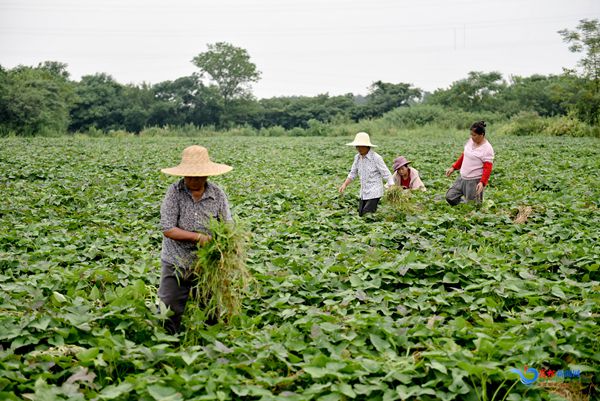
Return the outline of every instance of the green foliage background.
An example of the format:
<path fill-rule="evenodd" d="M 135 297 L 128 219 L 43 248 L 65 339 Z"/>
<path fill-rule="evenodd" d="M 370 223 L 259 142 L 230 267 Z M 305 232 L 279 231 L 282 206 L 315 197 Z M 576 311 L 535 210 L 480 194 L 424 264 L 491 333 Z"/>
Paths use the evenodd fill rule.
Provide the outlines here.
<path fill-rule="evenodd" d="M 322 136 L 331 131 L 322 127 L 354 123 L 381 118 L 396 121 L 395 128 L 412 128 L 426 126 L 462 128 L 482 119 L 493 123 L 506 122 L 505 133 L 518 135 L 543 133 L 558 136 L 600 136 L 600 20 L 581 20 L 575 30 L 564 29 L 558 32 L 573 53 L 583 53 L 579 63 L 581 71 L 563 68 L 561 75 L 502 76 L 498 71 L 472 71 L 449 86 L 428 93 L 407 83 L 373 82 L 366 96 L 352 94 L 278 97 L 256 100 L 249 85 L 259 80 L 261 74 L 245 49 L 223 42 L 208 45 L 208 50 L 197 55 L 191 62 L 200 70 L 190 75 L 155 84 L 123 85 L 105 73 L 84 76 L 78 81 L 70 81 L 66 64 L 53 61 L 42 62 L 36 67 L 20 66 L 7 70 L 0 66 L 0 136 L 60 135 L 69 132 L 82 132 L 95 135 L 116 131 L 125 131 L 138 134 L 149 129 L 158 134 L 165 128 L 223 131 L 229 130 L 264 131 L 270 136 Z"/>

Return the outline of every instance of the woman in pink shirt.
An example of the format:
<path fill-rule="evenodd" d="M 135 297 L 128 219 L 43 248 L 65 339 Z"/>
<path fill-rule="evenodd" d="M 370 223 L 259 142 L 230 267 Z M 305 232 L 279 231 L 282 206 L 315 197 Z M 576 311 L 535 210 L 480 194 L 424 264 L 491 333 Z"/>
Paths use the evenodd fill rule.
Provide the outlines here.
<path fill-rule="evenodd" d="M 480 121 L 472 124 L 471 129 L 470 138 L 464 146 L 464 151 L 458 159 L 451 167 L 446 170 L 446 176 L 450 176 L 454 171 L 460 169 L 460 175 L 446 194 L 446 199 L 449 204 L 454 206 L 461 202 L 463 195 L 466 201 L 475 201 L 479 203 L 482 201 L 484 188 L 487 184 L 492 170 L 494 155 L 494 151 L 491 145 L 485 137 L 485 129 L 486 125 L 484 121 Z"/>

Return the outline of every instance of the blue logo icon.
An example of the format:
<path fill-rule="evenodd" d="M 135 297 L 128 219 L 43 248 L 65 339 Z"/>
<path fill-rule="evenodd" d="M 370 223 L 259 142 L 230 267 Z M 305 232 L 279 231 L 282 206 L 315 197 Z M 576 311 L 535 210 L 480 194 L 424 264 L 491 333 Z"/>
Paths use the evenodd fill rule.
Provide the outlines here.
<path fill-rule="evenodd" d="M 538 378 L 539 374 L 537 370 L 537 369 L 530 367 L 525 366 L 523 371 L 521 371 L 515 368 L 511 368 L 510 371 L 519 375 L 520 377 L 520 381 L 524 384 L 528 386 L 534 383 Z M 526 377 L 526 374 L 531 374 L 529 373 L 533 373 L 533 378 L 530 378 Z"/>

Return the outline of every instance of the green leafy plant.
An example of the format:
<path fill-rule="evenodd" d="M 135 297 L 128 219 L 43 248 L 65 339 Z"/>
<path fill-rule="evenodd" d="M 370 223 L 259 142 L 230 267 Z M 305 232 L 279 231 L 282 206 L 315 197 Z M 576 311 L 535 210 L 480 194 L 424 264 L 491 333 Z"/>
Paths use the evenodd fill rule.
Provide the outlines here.
<path fill-rule="evenodd" d="M 246 266 L 246 246 L 248 235 L 240 226 L 233 223 L 212 219 L 209 224 L 209 228 L 211 235 L 211 240 L 197 250 L 197 261 L 194 267 L 194 272 L 198 277 L 197 283 L 192 290 L 196 302 L 205 307 L 205 313 L 208 318 L 229 321 L 241 312 L 241 304 L 251 276 Z"/>
<path fill-rule="evenodd" d="M 570 385 L 570 398 L 575 400 L 598 399 L 600 356 L 597 319 L 600 314 L 600 185 L 600 148 L 597 137 L 487 135 L 497 155 L 482 207 L 448 206 L 443 195 L 453 182 L 442 173 L 468 138 L 468 132 L 429 128 L 413 132 L 373 125 L 373 142 L 388 165 L 400 151 L 414 158 L 428 191 L 413 191 L 403 204 L 420 208 L 410 214 L 385 199 L 372 221 L 356 216 L 357 182 L 340 197 L 335 189 L 343 179 L 353 152 L 344 146 L 356 126 L 340 126 L 337 137 L 296 138 L 230 137 L 205 133 L 150 137 L 4 138 L 0 151 L 0 180 L 4 202 L 0 202 L 0 399 L 139 400 L 231 399 L 473 401 L 556 400 L 559 394 L 552 384 Z M 196 143 L 208 147 L 212 158 L 235 167 L 232 173 L 210 179 L 227 193 L 238 230 L 252 232 L 252 245 L 246 245 L 246 267 L 251 276 L 247 296 L 239 297 L 241 312 L 226 324 L 194 324 L 207 317 L 196 301 L 188 302 L 188 337 L 168 336 L 161 324 L 166 315 L 157 313 L 161 241 L 159 205 L 173 179 L 160 174 L 158 168 L 179 159 L 182 147 Z M 531 386 L 524 385 L 510 369 L 524 367 L 581 370 L 581 382 L 554 381 L 541 377 Z M 219 260 L 222 250 L 214 249 L 213 260 Z M 519 212 L 528 219 L 515 225 Z"/>

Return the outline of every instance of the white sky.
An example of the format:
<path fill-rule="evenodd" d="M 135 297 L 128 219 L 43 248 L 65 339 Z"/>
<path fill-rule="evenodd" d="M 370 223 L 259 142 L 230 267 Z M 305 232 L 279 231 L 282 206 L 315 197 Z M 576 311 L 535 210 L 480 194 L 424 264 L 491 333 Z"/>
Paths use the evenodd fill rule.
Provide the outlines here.
<path fill-rule="evenodd" d="M 580 56 L 570 53 L 556 31 L 565 28 L 573 29 L 582 18 L 600 18 L 600 0 L 256 0 L 161 0 L 0 0 L 0 64 L 7 69 L 20 64 L 33 65 L 45 60 L 66 62 L 73 79 L 98 72 L 109 73 L 121 83 L 155 83 L 188 75 L 197 69 L 189 62 L 197 54 L 206 50 L 206 44 L 224 40 L 248 50 L 252 60 L 263 74 L 253 91 L 258 98 L 285 95 L 342 94 L 346 93 L 365 94 L 372 81 L 407 82 L 430 91 L 465 77 L 469 71 L 501 71 L 506 77 L 511 74 L 522 75 L 560 73 L 563 67 L 574 68 Z"/>

